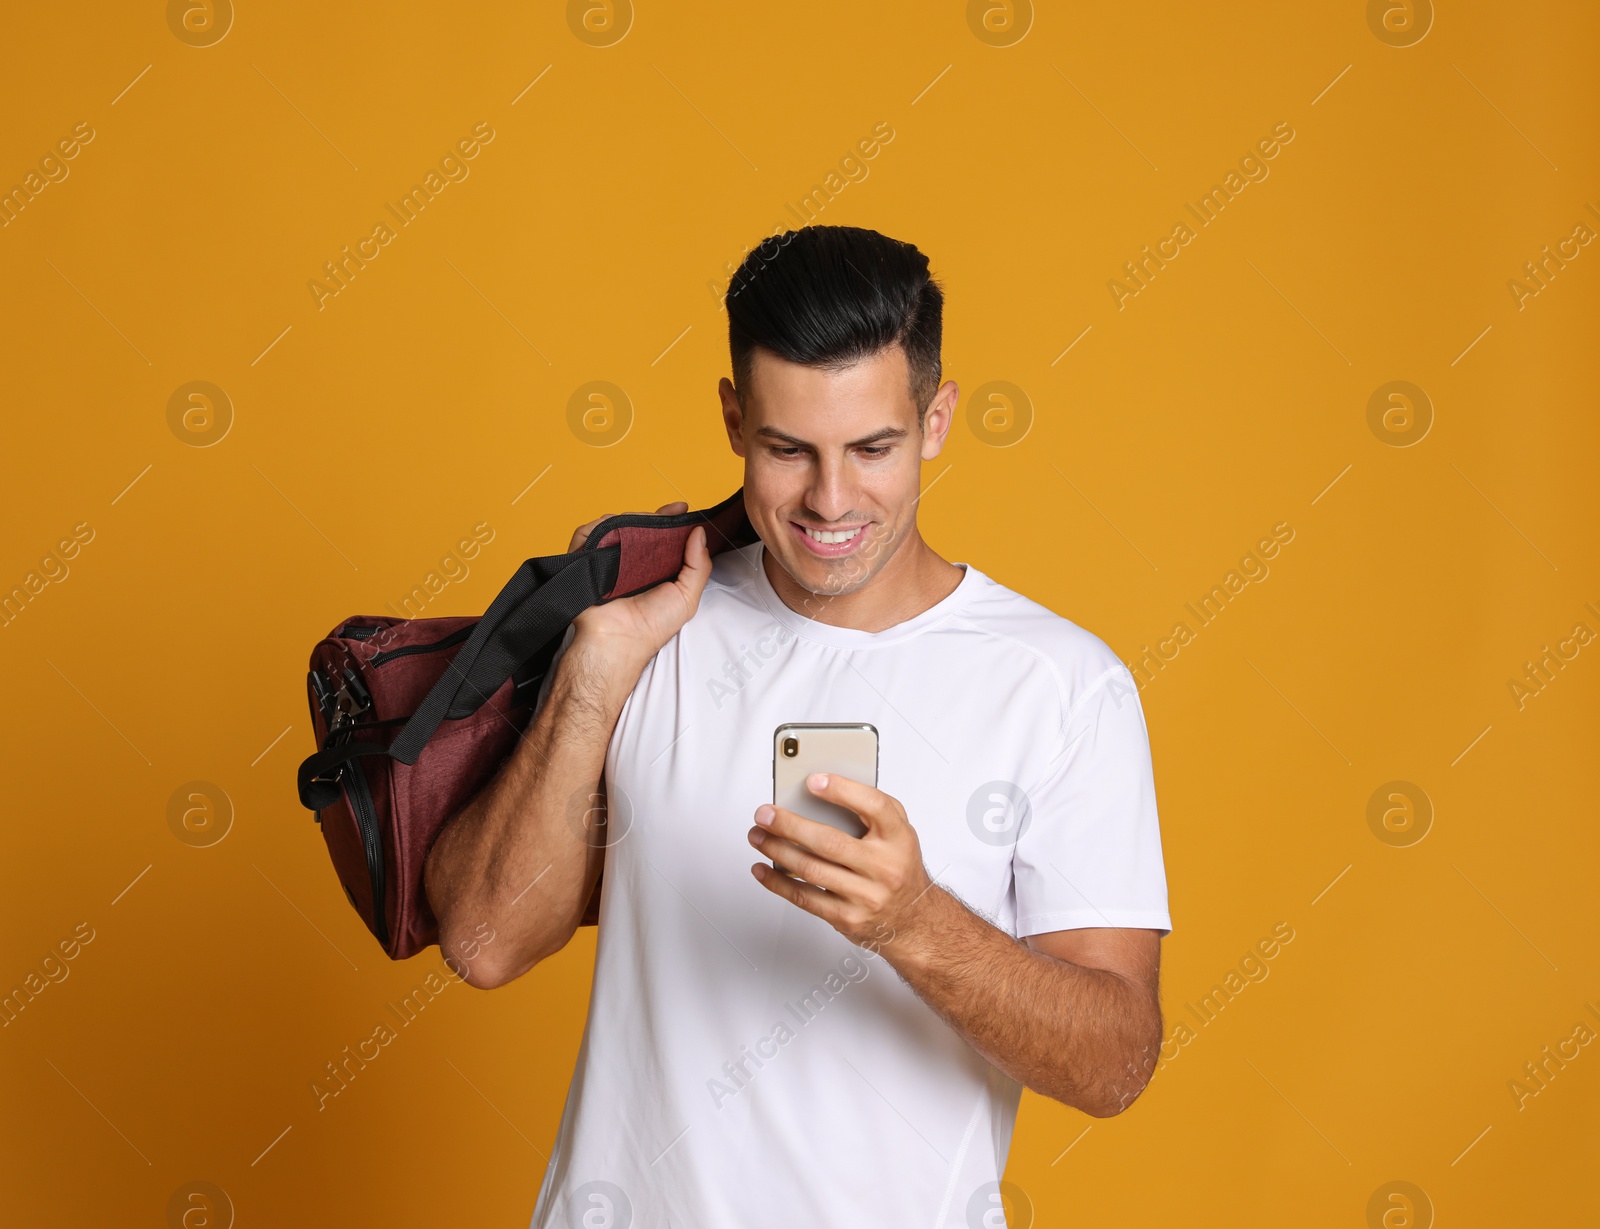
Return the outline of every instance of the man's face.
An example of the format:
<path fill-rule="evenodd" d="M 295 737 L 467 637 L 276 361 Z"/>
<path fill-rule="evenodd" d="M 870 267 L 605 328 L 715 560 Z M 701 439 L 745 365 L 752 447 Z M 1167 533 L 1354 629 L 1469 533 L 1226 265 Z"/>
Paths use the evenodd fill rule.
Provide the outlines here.
<path fill-rule="evenodd" d="M 725 421 L 734 452 L 745 459 L 744 495 L 747 514 L 768 550 L 800 587 L 813 593 L 836 596 L 854 592 L 868 584 L 915 532 L 916 503 L 920 492 L 920 462 L 938 456 L 949 428 L 958 389 L 948 381 L 938 390 L 919 430 L 917 407 L 909 390 L 907 357 L 900 346 L 892 346 L 841 371 L 830 372 L 788 362 L 758 348 L 742 408 L 729 379 L 719 385 Z"/>

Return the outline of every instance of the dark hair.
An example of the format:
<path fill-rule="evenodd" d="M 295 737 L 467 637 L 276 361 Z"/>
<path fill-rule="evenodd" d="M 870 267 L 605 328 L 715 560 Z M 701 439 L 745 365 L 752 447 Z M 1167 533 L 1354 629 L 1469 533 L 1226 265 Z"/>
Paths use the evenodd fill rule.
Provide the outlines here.
<path fill-rule="evenodd" d="M 742 400 L 750 379 L 754 349 L 759 346 L 790 362 L 836 372 L 897 343 L 907 355 L 911 396 L 917 407 L 919 424 L 941 381 L 942 290 L 929 273 L 929 259 L 914 246 L 868 229 L 840 226 L 809 226 L 768 237 L 750 251 L 731 280 L 725 298 L 735 388 Z"/>

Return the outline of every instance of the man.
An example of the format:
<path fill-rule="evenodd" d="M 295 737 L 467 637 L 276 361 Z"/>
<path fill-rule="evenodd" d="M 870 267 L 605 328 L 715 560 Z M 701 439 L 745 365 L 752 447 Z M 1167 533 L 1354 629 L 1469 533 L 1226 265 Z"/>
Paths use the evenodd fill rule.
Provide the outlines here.
<path fill-rule="evenodd" d="M 591 1009 L 557 1140 L 533 1216 L 533 1227 L 932 1227 L 992 1224 L 1022 1084 L 1098 1117 L 1119 1113 L 1142 1091 L 1160 1046 L 1159 939 L 1170 927 L 1146 725 L 1130 674 L 1104 642 L 978 572 L 943 560 L 917 532 L 921 464 L 941 454 L 957 408 L 958 385 L 940 381 L 942 295 L 918 249 L 865 229 L 814 226 L 769 239 L 749 254 L 726 294 L 734 379 L 718 386 L 728 439 L 744 463 L 746 509 L 761 541 L 711 558 L 697 528 L 676 581 L 584 613 L 569 631 L 524 740 L 497 777 L 440 835 L 425 880 L 447 952 L 486 919 L 497 933 L 466 974 L 480 988 L 509 983 L 567 944 L 598 892 L 598 942 Z M 812 777 L 813 793 L 858 813 L 868 832 L 858 839 L 771 805 L 773 730 L 783 722 L 870 722 L 881 732 L 879 785 Z M 1059 560 L 1051 527 L 990 529 L 1026 533 Z M 607 839 L 585 839 L 602 796 Z"/>

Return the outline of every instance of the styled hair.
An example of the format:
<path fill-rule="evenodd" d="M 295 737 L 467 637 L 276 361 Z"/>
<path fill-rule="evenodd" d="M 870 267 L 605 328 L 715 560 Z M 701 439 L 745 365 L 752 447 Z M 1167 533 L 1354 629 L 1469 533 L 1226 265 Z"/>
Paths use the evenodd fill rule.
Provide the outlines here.
<path fill-rule="evenodd" d="M 941 381 L 942 290 L 929 271 L 929 259 L 914 246 L 868 229 L 832 225 L 807 227 L 769 236 L 749 252 L 732 278 L 725 296 L 735 389 L 742 403 L 751 375 L 755 348 L 760 347 L 789 362 L 830 371 L 841 370 L 897 344 L 907 355 L 911 396 L 917 408 L 919 424 Z"/>

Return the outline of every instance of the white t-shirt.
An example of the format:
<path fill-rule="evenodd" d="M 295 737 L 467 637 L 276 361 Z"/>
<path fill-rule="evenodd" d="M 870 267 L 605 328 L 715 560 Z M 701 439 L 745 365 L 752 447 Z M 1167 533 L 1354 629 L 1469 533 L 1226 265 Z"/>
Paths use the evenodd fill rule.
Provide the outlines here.
<path fill-rule="evenodd" d="M 784 606 L 764 573 L 759 544 L 719 555 L 697 613 L 646 667 L 622 710 L 604 762 L 610 803 L 592 1002 L 562 1121 L 531 1223 L 534 1229 L 861 1229 L 963 1229 L 994 1213 L 1022 1087 L 985 1060 L 912 991 L 887 962 L 761 886 L 748 869 L 763 858 L 745 839 L 757 806 L 771 801 L 773 730 L 783 722 L 870 722 L 880 732 L 879 787 L 905 806 L 931 877 L 1013 937 L 1084 927 L 1170 928 L 1148 737 L 1137 690 L 1126 667 L 1099 638 L 968 567 L 954 592 L 916 617 L 877 633 L 820 624 Z"/>

